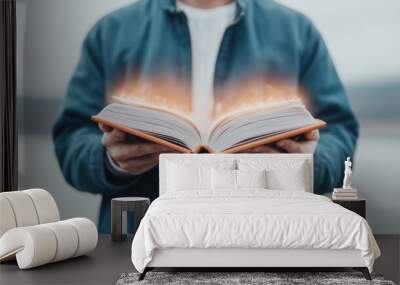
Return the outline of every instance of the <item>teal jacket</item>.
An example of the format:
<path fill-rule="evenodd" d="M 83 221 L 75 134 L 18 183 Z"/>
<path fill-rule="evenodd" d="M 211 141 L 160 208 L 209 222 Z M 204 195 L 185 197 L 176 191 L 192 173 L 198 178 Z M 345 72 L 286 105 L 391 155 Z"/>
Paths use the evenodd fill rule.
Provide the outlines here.
<path fill-rule="evenodd" d="M 116 80 L 133 75 L 144 79 L 167 73 L 189 82 L 191 77 L 191 52 L 189 31 L 186 16 L 176 8 L 175 0 L 142 0 L 105 16 L 91 29 L 84 41 L 80 61 L 69 84 L 62 112 L 55 124 L 53 134 L 56 155 L 66 180 L 77 189 L 102 195 L 99 223 L 99 231 L 105 233 L 110 231 L 110 199 L 119 196 L 143 196 L 155 199 L 158 195 L 158 169 L 154 168 L 141 176 L 121 176 L 111 171 L 107 164 L 105 150 L 101 143 L 102 134 L 97 125 L 89 119 L 104 107 L 106 94 Z M 270 0 L 237 0 L 237 14 L 234 23 L 225 32 L 216 63 L 215 78 L 215 88 L 233 81 L 254 77 L 267 79 L 279 77 L 298 85 L 305 91 L 314 116 L 327 122 L 328 126 L 321 131 L 321 138 L 314 156 L 315 192 L 320 193 L 330 191 L 341 182 L 345 158 L 354 154 L 358 133 L 358 125 L 350 106 L 344 89 L 321 35 L 306 16 Z"/>

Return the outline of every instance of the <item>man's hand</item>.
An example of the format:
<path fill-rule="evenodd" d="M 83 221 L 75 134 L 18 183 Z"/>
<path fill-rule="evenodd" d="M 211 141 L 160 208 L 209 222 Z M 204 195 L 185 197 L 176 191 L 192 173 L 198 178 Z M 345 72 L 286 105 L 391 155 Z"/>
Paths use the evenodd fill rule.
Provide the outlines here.
<path fill-rule="evenodd" d="M 127 142 L 127 134 L 121 131 L 109 127 L 99 123 L 99 127 L 103 132 L 102 143 L 113 160 L 120 168 L 134 175 L 139 175 L 149 170 L 158 164 L 160 153 L 173 152 L 172 150 L 164 146 L 138 139 L 133 142 Z"/>
<path fill-rule="evenodd" d="M 318 142 L 320 138 L 319 131 L 314 129 L 313 131 L 303 134 L 303 140 L 297 141 L 292 139 L 288 139 L 280 141 L 276 143 L 276 147 L 269 145 L 262 146 L 258 147 L 245 151 L 247 153 L 280 153 L 284 152 L 291 153 L 303 153 L 314 154 Z"/>

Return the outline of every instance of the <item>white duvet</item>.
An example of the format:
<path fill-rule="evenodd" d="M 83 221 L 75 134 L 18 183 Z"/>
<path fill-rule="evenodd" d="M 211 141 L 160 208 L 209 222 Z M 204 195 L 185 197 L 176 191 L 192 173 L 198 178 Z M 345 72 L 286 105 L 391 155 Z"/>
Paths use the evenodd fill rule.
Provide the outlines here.
<path fill-rule="evenodd" d="M 132 244 L 132 261 L 136 269 L 141 273 L 152 258 L 155 249 L 176 248 L 236 248 L 311 249 L 359 249 L 367 267 L 372 271 L 374 260 L 381 254 L 367 222 L 360 216 L 332 202 L 327 197 L 304 192 L 248 189 L 239 191 L 220 193 L 217 198 L 215 194 L 208 196 L 203 193 L 200 197 L 197 191 L 189 191 L 168 193 L 154 201 L 141 222 Z"/>

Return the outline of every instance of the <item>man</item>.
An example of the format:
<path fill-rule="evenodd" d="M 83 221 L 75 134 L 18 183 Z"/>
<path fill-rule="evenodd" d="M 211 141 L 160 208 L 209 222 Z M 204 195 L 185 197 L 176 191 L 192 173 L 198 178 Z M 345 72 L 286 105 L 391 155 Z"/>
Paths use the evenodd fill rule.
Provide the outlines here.
<path fill-rule="evenodd" d="M 161 146 L 129 138 L 123 132 L 103 126 L 98 127 L 90 120 L 91 116 L 98 113 L 106 103 L 106 94 L 115 81 L 132 76 L 139 78 L 137 83 L 146 82 L 163 74 L 191 83 L 194 115 L 201 116 L 213 99 L 213 91 L 229 84 L 250 78 L 262 78 L 267 81 L 271 78 L 282 78 L 304 90 L 314 116 L 327 122 L 328 126 L 319 133 L 315 131 L 305 135 L 301 141 L 286 140 L 273 145 L 261 147 L 248 151 L 262 153 L 281 152 L 314 154 L 315 192 L 320 193 L 331 191 L 342 180 L 343 162 L 347 156 L 353 156 L 358 135 L 358 125 L 349 105 L 345 92 L 321 36 L 309 20 L 301 14 L 270 0 L 184 0 L 177 2 L 173 0 L 141 0 L 127 7 L 112 13 L 100 20 L 88 34 L 84 42 L 81 59 L 70 83 L 63 111 L 54 128 L 54 136 L 56 153 L 66 180 L 79 190 L 102 194 L 103 198 L 99 217 L 99 231 L 105 233 L 110 231 L 110 198 L 120 196 L 143 196 L 155 199 L 158 193 L 158 155 L 169 150 Z M 246 94 L 242 94 L 244 102 Z"/>

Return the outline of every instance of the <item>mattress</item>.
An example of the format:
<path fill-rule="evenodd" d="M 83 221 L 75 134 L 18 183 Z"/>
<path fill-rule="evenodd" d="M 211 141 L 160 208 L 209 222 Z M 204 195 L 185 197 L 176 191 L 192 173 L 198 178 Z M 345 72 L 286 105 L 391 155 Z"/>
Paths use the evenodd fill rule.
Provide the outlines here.
<path fill-rule="evenodd" d="M 277 191 L 261 189 L 248 189 L 229 193 L 224 190 L 220 195 L 200 196 L 196 190 L 166 193 L 154 201 L 140 224 L 132 244 L 132 261 L 136 269 L 140 272 L 152 261 L 156 250 L 171 249 L 269 249 L 321 249 L 344 250 L 359 250 L 366 266 L 372 271 L 374 260 L 379 256 L 380 252 L 369 226 L 364 218 L 332 202 L 329 198 L 311 193 L 296 191 Z"/>

